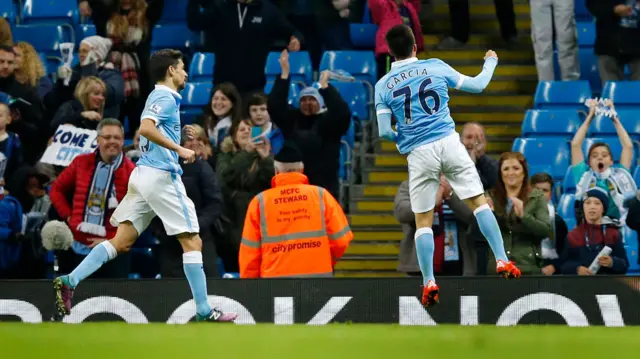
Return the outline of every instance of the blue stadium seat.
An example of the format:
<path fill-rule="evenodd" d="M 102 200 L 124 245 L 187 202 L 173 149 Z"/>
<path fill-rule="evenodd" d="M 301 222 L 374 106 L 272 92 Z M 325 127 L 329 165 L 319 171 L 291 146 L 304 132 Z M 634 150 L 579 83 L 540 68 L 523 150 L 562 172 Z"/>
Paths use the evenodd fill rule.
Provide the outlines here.
<path fill-rule="evenodd" d="M 557 208 L 557 212 L 565 222 L 569 231 L 575 228 L 576 223 L 575 212 L 575 194 L 563 194 L 558 202 Z"/>
<path fill-rule="evenodd" d="M 583 47 L 592 48 L 595 43 L 596 32 L 595 27 L 595 23 L 591 21 L 583 21 L 577 23 L 578 39 L 578 43 L 579 47 Z"/>
<path fill-rule="evenodd" d="M 562 183 L 563 191 L 563 193 L 575 193 L 576 191 L 576 185 L 572 170 L 573 166 L 569 166 L 567 169 L 565 176 Z"/>
<path fill-rule="evenodd" d="M 311 84 L 313 81 L 313 72 L 310 55 L 307 51 L 301 51 L 297 52 L 289 53 L 290 71 L 290 77 L 292 82 L 300 82 L 306 84 Z M 280 52 L 270 52 L 267 58 L 265 69 L 265 75 L 268 81 L 272 81 L 281 74 L 281 68 L 279 62 Z"/>
<path fill-rule="evenodd" d="M 538 137 L 536 138 L 516 138 L 513 143 L 512 151 L 522 153 L 525 157 L 529 166 L 534 167 L 540 172 L 547 172 L 555 179 L 559 180 L 563 179 L 569 163 L 570 154 L 568 140 L 560 137 Z"/>
<path fill-rule="evenodd" d="M 637 167 L 634 172 L 634 180 L 636 184 L 636 185 L 640 185 L 640 167 Z"/>
<path fill-rule="evenodd" d="M 367 91 L 362 82 L 346 82 L 330 81 L 330 84 L 338 90 L 344 100 L 349 106 L 352 113 L 352 117 L 359 121 L 365 121 L 369 120 L 369 113 L 367 105 Z"/>
<path fill-rule="evenodd" d="M 599 94 L 602 90 L 602 83 L 599 72 L 597 57 L 594 53 L 593 48 L 581 48 L 579 50 L 580 71 L 581 71 L 580 75 L 582 80 L 588 81 L 594 94 Z"/>
<path fill-rule="evenodd" d="M 614 161 L 615 163 L 619 163 L 622 147 L 618 137 L 593 137 L 589 138 L 586 138 L 583 145 L 583 152 L 586 159 L 588 151 L 591 146 L 595 143 L 600 142 L 604 142 L 610 147 Z M 638 149 L 634 144 L 634 153 L 632 163 L 632 168 L 630 169 L 632 173 L 635 169 L 638 155 Z"/>
<path fill-rule="evenodd" d="M 36 50 L 43 53 L 47 56 L 61 56 L 59 49 L 59 44 L 66 42 L 73 42 L 72 35 L 69 31 L 69 27 L 60 25 L 51 25 L 42 24 L 38 25 L 19 25 L 13 28 L 13 37 L 15 42 L 24 41 L 31 43 Z"/>
<path fill-rule="evenodd" d="M 640 81 L 622 81 L 620 82 L 607 82 L 604 87 L 602 94 L 602 98 L 610 99 L 614 102 L 616 109 L 628 107 L 632 107 L 640 109 L 640 96 L 638 95 L 640 92 Z"/>
<path fill-rule="evenodd" d="M 9 22 L 10 25 L 14 25 L 16 22 L 17 13 L 15 5 L 10 1 L 4 1 L 0 2 L 0 17 L 2 17 Z"/>
<path fill-rule="evenodd" d="M 45 67 L 45 70 L 47 74 L 52 74 L 57 73 L 58 68 L 63 64 L 62 58 L 57 56 L 48 56 L 44 53 L 40 52 L 38 54 L 42 62 Z"/>
<path fill-rule="evenodd" d="M 159 24 L 178 23 L 186 23 L 186 12 L 188 0 L 172 0 L 168 1 L 165 1 L 163 11 Z"/>
<path fill-rule="evenodd" d="M 303 87 L 299 84 L 295 83 L 291 83 L 290 85 L 288 97 L 288 104 L 298 109 L 299 105 L 299 101 L 298 96 Z M 265 94 L 269 94 L 273 87 L 275 81 L 268 81 L 265 86 L 264 90 Z"/>
<path fill-rule="evenodd" d="M 632 139 L 640 140 L 640 106 L 637 110 L 623 109 L 617 110 L 621 123 Z M 588 136 L 596 137 L 599 136 L 618 136 L 612 121 L 609 117 L 601 116 L 596 116 L 589 130 Z"/>
<path fill-rule="evenodd" d="M 153 52 L 154 51 L 166 48 L 178 49 L 184 51 L 190 47 L 190 43 L 192 32 L 187 27 L 185 22 L 180 24 L 172 24 L 156 25 L 153 30 L 152 42 L 151 47 Z"/>
<path fill-rule="evenodd" d="M 78 32 L 79 36 L 78 40 L 79 42 L 83 39 L 87 37 L 96 35 L 96 30 L 95 25 L 91 24 L 83 24 L 78 27 L 79 31 Z"/>
<path fill-rule="evenodd" d="M 370 49 L 375 48 L 376 35 L 378 30 L 378 26 L 374 24 L 350 23 L 350 38 L 353 45 L 359 48 Z"/>
<path fill-rule="evenodd" d="M 340 157 L 339 171 L 339 175 L 342 180 L 349 180 L 350 176 L 350 172 L 353 165 L 353 151 L 355 144 L 355 124 L 352 118 L 349 128 L 341 140 Z"/>
<path fill-rule="evenodd" d="M 575 0 L 574 3 L 574 9 L 576 21 L 586 20 L 590 20 L 592 19 L 592 15 L 591 14 L 588 10 L 586 6 L 586 0 Z"/>
<path fill-rule="evenodd" d="M 351 74 L 357 79 L 367 82 L 373 86 L 377 81 L 377 66 L 373 51 L 326 51 L 322 57 L 320 65 L 320 71 L 327 70 L 343 70 Z"/>
<path fill-rule="evenodd" d="M 368 5 L 368 1 L 365 1 L 363 16 L 362 23 L 367 24 L 371 24 L 373 23 L 370 9 Z"/>
<path fill-rule="evenodd" d="M 59 25 L 62 23 L 73 25 L 79 24 L 79 19 L 78 2 L 75 0 L 25 0 L 22 9 L 21 24 L 54 24 Z"/>
<path fill-rule="evenodd" d="M 215 61 L 215 53 L 199 53 L 194 54 L 192 58 L 189 69 L 189 82 L 213 82 L 213 68 Z"/>
<path fill-rule="evenodd" d="M 193 123 L 194 118 L 202 113 L 203 109 L 210 101 L 212 88 L 213 86 L 211 82 L 201 82 L 199 83 L 188 83 L 181 93 L 183 98 L 181 105 L 181 121 L 183 125 Z"/>
<path fill-rule="evenodd" d="M 621 230 L 622 232 L 625 250 L 629 261 L 629 266 L 627 274 L 631 274 L 640 272 L 640 265 L 638 261 L 639 244 L 637 232 L 624 225 Z"/>
<path fill-rule="evenodd" d="M 546 82 L 540 82 L 537 87 L 534 100 L 534 107 L 538 109 L 559 108 L 566 108 L 586 110 L 584 103 L 588 99 L 592 97 L 592 92 L 588 81 L 548 81 Z"/>
<path fill-rule="evenodd" d="M 571 110 L 560 109 L 558 110 L 527 110 L 524 119 L 522 126 L 522 137 L 549 136 L 558 136 L 571 138 L 583 122 L 582 121 L 577 111 Z"/>

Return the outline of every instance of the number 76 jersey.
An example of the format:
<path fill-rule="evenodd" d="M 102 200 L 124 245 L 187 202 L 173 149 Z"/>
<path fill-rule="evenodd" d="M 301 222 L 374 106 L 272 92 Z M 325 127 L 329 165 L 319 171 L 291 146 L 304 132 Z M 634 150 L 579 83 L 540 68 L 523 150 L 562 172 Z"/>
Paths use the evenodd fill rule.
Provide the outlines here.
<path fill-rule="evenodd" d="M 448 87 L 459 88 L 463 80 L 463 76 L 447 64 L 438 59 L 418 60 L 414 58 L 393 62 L 390 72 L 378 81 L 375 87 L 375 105 L 378 116 L 385 114 L 391 114 L 396 118 L 397 144 L 399 152 L 403 154 L 409 153 L 412 149 L 447 136 L 455 132 L 455 125 L 451 116 L 448 104 L 449 100 Z"/>

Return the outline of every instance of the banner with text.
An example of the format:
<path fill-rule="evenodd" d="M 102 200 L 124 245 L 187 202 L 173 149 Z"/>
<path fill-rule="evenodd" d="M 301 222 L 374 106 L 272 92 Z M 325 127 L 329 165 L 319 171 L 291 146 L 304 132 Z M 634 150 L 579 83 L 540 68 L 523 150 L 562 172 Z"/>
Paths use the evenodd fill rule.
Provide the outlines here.
<path fill-rule="evenodd" d="M 420 280 L 412 278 L 385 279 L 294 279 L 260 280 L 222 279 L 208 281 L 210 303 L 226 311 L 233 311 L 239 314 L 236 324 L 274 323 L 279 324 L 302 323 L 320 325 L 331 323 L 393 323 L 403 325 L 459 324 L 464 325 L 492 324 L 501 326 L 521 324 L 560 324 L 572 326 L 604 325 L 609 326 L 640 325 L 640 277 L 585 277 L 563 278 L 531 277 L 509 282 L 499 278 L 482 278 L 452 277 L 439 279 L 440 293 L 440 304 L 425 311 L 419 302 Z M 170 324 L 184 324 L 192 320 L 195 314 L 195 306 L 186 280 L 124 280 L 120 281 L 90 280 L 82 283 L 75 292 L 72 313 L 63 320 L 68 323 L 79 323 L 85 321 L 125 321 L 129 323 L 163 322 Z M 49 320 L 54 311 L 51 281 L 0 281 L 0 321 L 21 321 L 35 323 Z"/>
<path fill-rule="evenodd" d="M 97 131 L 78 128 L 70 125 L 60 125 L 55 132 L 51 143 L 47 148 L 40 161 L 49 164 L 63 166 L 68 166 L 76 156 L 94 151 L 97 147 Z"/>

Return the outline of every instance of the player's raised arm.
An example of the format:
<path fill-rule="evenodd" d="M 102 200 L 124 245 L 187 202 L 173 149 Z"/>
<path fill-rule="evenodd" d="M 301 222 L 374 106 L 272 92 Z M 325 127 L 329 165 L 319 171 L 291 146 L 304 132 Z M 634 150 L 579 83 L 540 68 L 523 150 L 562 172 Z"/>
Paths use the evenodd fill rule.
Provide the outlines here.
<path fill-rule="evenodd" d="M 383 91 L 376 86 L 375 93 L 375 105 L 378 127 L 379 137 L 395 142 L 396 140 L 397 134 L 392 128 L 391 122 L 392 118 L 392 112 L 388 105 L 384 102 L 384 95 Z"/>
<path fill-rule="evenodd" d="M 446 77 L 449 86 L 453 88 L 467 92 L 476 93 L 482 92 L 490 82 L 498 62 L 497 54 L 492 50 L 488 50 L 483 60 L 485 60 L 482 71 L 476 77 L 471 77 L 461 74 L 449 66 L 447 65 L 449 72 Z"/>

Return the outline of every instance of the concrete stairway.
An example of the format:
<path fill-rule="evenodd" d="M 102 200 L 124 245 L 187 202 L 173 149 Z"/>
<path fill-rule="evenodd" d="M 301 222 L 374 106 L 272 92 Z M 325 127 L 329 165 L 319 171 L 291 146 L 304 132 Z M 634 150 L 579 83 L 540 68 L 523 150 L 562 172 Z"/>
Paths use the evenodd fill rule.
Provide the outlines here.
<path fill-rule="evenodd" d="M 437 0 L 423 22 L 425 43 L 428 50 L 418 55 L 422 59 L 434 57 L 441 59 L 463 74 L 474 76 L 480 72 L 485 51 L 491 47 L 497 52 L 500 60 L 491 84 L 482 94 L 470 94 L 452 90 L 450 103 L 452 115 L 460 132 L 465 122 L 479 122 L 485 126 L 488 138 L 487 152 L 494 156 L 510 150 L 513 139 L 519 135 L 524 111 L 532 104 L 537 79 L 530 38 L 530 19 L 528 1 L 516 0 L 516 11 L 520 50 L 504 50 L 499 48 L 498 24 L 492 0 L 471 0 L 472 35 L 465 49 L 453 51 L 437 51 L 431 50 L 448 30 L 449 24 L 448 5 L 446 0 Z M 355 237 L 343 260 L 337 264 L 337 276 L 360 277 L 404 276 L 397 271 L 399 244 L 403 237 L 401 229 L 393 215 L 393 201 L 398 185 L 407 178 L 406 158 L 398 153 L 393 143 L 380 140 L 375 147 L 375 152 L 363 159 L 363 184 L 354 186 L 351 191 L 350 220 Z"/>

